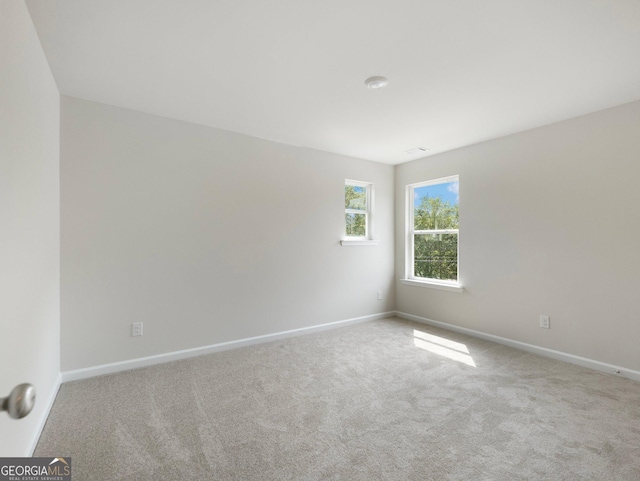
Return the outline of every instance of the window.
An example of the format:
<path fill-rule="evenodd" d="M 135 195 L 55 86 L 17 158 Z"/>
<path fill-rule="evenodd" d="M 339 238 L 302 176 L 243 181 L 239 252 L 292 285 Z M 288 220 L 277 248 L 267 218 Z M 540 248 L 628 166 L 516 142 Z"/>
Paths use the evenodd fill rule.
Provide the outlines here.
<path fill-rule="evenodd" d="M 407 207 L 408 215 L 406 280 L 453 287 L 453 290 L 461 290 L 459 283 L 458 243 L 459 231 L 459 182 L 458 175 L 431 181 L 407 185 Z"/>
<path fill-rule="evenodd" d="M 372 240 L 372 215 L 373 193 L 373 185 L 365 182 L 346 180 L 344 193 L 345 209 L 345 239 L 341 241 L 342 245 L 374 245 L 378 243 Z"/>

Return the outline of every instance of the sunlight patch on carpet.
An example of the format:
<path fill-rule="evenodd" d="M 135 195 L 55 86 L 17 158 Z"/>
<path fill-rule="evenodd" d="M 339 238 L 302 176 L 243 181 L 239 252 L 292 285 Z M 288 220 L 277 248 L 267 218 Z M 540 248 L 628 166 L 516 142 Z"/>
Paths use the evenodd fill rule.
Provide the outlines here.
<path fill-rule="evenodd" d="M 472 358 L 466 345 L 458 342 L 452 341 L 448 339 L 423 332 L 418 330 L 414 330 L 414 345 L 419 348 L 430 352 L 465 364 L 476 368 L 476 365 Z"/>

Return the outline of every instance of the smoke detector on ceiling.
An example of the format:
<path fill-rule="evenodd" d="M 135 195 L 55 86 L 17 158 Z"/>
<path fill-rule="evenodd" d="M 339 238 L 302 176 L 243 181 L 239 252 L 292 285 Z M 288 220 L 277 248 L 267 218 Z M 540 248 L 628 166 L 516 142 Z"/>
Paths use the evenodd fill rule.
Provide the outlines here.
<path fill-rule="evenodd" d="M 386 87 L 388 83 L 388 79 L 384 77 L 380 76 L 374 76 L 365 80 L 365 84 L 368 88 L 373 89 L 380 89 Z"/>

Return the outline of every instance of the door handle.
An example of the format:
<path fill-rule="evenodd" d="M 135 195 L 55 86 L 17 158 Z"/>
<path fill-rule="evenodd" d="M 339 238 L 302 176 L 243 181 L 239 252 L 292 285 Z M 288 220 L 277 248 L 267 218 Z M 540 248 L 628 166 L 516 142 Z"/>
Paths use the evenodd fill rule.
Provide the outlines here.
<path fill-rule="evenodd" d="M 7 411 L 11 418 L 18 419 L 25 417 L 31 412 L 35 403 L 36 392 L 34 386 L 26 382 L 15 387 L 11 392 L 7 398 L 0 398 L 0 411 Z"/>

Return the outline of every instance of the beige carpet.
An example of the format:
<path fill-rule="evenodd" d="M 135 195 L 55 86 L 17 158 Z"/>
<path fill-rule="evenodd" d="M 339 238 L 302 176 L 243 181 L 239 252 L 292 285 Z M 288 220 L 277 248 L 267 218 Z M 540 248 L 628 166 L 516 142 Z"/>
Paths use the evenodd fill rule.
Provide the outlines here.
<path fill-rule="evenodd" d="M 63 384 L 36 450 L 36 456 L 72 456 L 75 480 L 467 480 L 640 480 L 640 383 L 567 364 L 458 334 L 398 319 L 378 321 L 142 369 Z"/>

